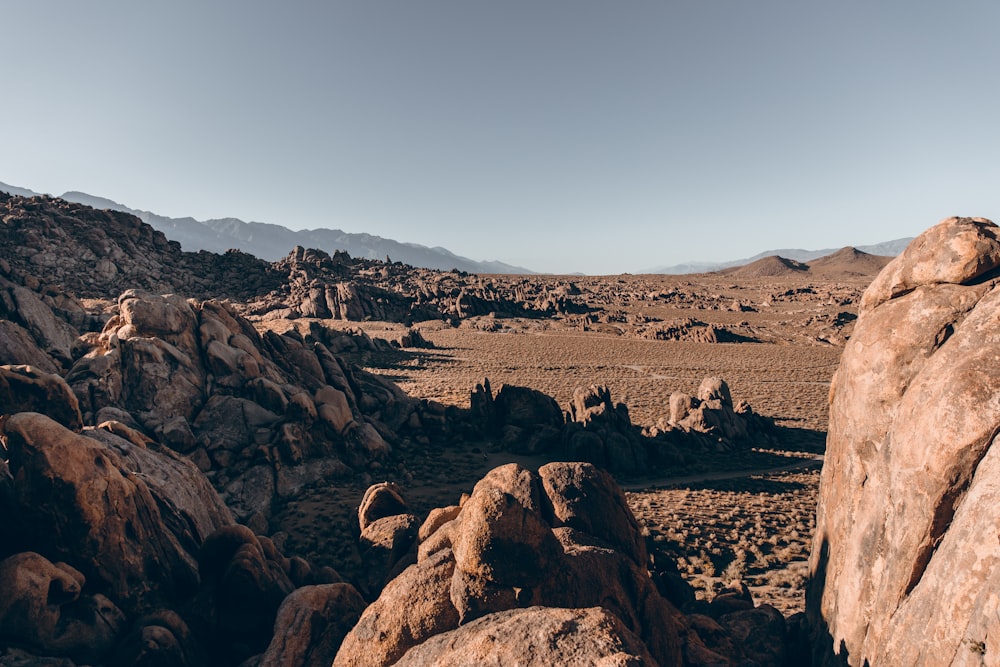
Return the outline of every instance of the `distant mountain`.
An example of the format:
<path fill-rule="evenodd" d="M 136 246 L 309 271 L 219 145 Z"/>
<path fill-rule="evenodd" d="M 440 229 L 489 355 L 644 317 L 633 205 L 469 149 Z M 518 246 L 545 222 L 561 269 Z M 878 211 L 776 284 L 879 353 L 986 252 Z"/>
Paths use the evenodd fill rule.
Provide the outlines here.
<path fill-rule="evenodd" d="M 735 277 L 752 278 L 781 276 L 809 271 L 809 266 L 800 262 L 777 255 L 772 255 L 757 260 L 745 265 L 723 269 L 719 273 Z"/>
<path fill-rule="evenodd" d="M 846 247 L 834 253 L 811 261 L 808 264 L 810 274 L 821 277 L 840 279 L 858 276 L 875 276 L 892 260 L 890 256 L 871 254 L 852 247 Z"/>
<path fill-rule="evenodd" d="M 838 248 L 817 250 L 791 249 L 781 249 L 764 251 L 748 258 L 723 262 L 695 262 L 659 267 L 642 271 L 641 273 L 664 274 L 674 274 L 703 273 L 719 271 L 729 268 L 747 265 L 764 258 L 775 256 L 800 262 L 808 262 L 812 260 L 837 253 Z M 914 237 L 907 237 L 870 245 L 856 246 L 854 249 L 870 255 L 894 257 L 902 252 Z"/>
<path fill-rule="evenodd" d="M 478 261 L 457 255 L 442 247 L 429 247 L 413 243 L 407 243 L 363 233 L 350 233 L 335 229 L 293 230 L 275 224 L 248 222 L 235 218 L 215 219 L 200 221 L 190 217 L 172 218 L 148 211 L 132 209 L 109 199 L 71 190 L 61 195 L 62 199 L 100 209 L 108 209 L 132 214 L 164 234 L 168 239 L 179 242 L 185 251 L 204 250 L 220 254 L 234 247 L 266 261 L 276 261 L 284 257 L 296 246 L 321 249 L 329 253 L 339 250 L 347 251 L 352 257 L 368 259 L 383 259 L 387 257 L 417 267 L 447 271 L 453 269 L 474 273 L 533 274 L 529 269 L 495 261 Z M 0 191 L 22 196 L 34 196 L 40 194 L 0 182 Z"/>
<path fill-rule="evenodd" d="M 869 254 L 853 247 L 847 247 L 805 263 L 777 255 L 770 255 L 743 265 L 729 267 L 719 270 L 718 274 L 738 278 L 766 278 L 799 274 L 818 278 L 840 280 L 862 277 L 872 278 L 877 275 L 893 257 Z"/>

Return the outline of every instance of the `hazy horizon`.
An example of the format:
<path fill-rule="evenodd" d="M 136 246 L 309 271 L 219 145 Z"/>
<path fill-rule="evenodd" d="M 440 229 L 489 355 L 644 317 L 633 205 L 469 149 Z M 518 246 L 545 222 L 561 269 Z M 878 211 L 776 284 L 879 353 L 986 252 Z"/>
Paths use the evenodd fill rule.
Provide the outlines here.
<path fill-rule="evenodd" d="M 0 181 L 53 195 L 74 189 L 163 215 L 201 219 L 231 217 L 300 229 L 326 227 L 444 248 L 475 260 L 497 260 L 543 272 L 609 274 L 688 262 L 725 261 L 784 246 L 814 249 L 877 243 L 916 234 L 951 214 L 994 218 L 998 214 L 1000 130 L 992 117 L 1000 93 L 993 83 L 1000 59 L 991 45 L 1000 7 L 987 2 L 806 5 L 788 2 L 651 3 L 519 2 L 490 5 L 431 1 L 411 4 L 218 2 L 150 5 L 114 0 L 100 3 L 14 1 L 4 12 L 12 29 L 0 45 L 9 93 L 0 113 Z"/>

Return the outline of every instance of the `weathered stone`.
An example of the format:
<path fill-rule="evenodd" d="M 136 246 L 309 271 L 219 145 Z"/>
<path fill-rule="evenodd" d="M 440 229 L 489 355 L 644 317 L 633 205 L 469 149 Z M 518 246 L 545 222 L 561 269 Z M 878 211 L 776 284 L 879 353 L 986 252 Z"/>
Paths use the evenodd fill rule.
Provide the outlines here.
<path fill-rule="evenodd" d="M 395 483 L 385 482 L 371 486 L 367 489 L 358 508 L 359 529 L 363 532 L 371 523 L 383 518 L 399 514 L 405 514 L 409 511 L 399 486 Z"/>
<path fill-rule="evenodd" d="M 449 549 L 436 554 L 421 564 L 411 566 L 387 585 L 378 599 L 366 608 L 359 621 L 346 636 L 333 663 L 337 667 L 352 666 L 356 667 L 383 666 L 394 664 L 412 647 L 435 635 L 458 627 L 459 617 L 450 599 L 450 584 L 455 563 Z"/>
<path fill-rule="evenodd" d="M 125 624 L 125 617 L 105 596 L 80 596 L 86 580 L 81 573 L 65 563 L 52 563 L 37 553 L 24 552 L 0 561 L 0 590 L 4 591 L 0 599 L 0 644 L 5 640 L 14 641 L 50 655 L 67 655 L 86 660 L 97 660 L 106 654 Z"/>
<path fill-rule="evenodd" d="M 996 434 L 1000 426 L 1000 327 L 1000 288 L 982 279 L 1000 264 L 996 226 L 978 219 L 949 219 L 917 238 L 901 256 L 888 265 L 865 294 L 860 314 L 832 385 L 827 456 L 822 475 L 807 608 L 819 658 L 831 664 L 841 659 L 853 664 L 964 664 L 980 655 L 1000 655 L 996 587 L 1000 581 L 1000 558 L 995 539 L 1000 493 Z"/>
<path fill-rule="evenodd" d="M 657 663 L 640 640 L 611 613 L 599 607 L 584 609 L 560 609 L 533 607 L 493 613 L 454 630 L 438 635 L 409 651 L 395 664 L 401 667 L 435 666 L 492 665 L 519 664 L 527 667 L 556 665 L 589 664 L 632 666 L 653 666 Z"/>
<path fill-rule="evenodd" d="M 173 597 L 192 592 L 199 580 L 191 550 L 198 546 L 169 530 L 183 525 L 186 535 L 190 526 L 180 513 L 168 522 L 174 511 L 166 498 L 157 499 L 150 486 L 118 452 L 94 439 L 70 432 L 45 416 L 33 413 L 19 413 L 8 418 L 2 427 L 9 449 L 11 471 L 14 475 L 13 500 L 18 505 L 17 528 L 27 542 L 38 545 L 38 549 L 67 561 L 112 595 L 118 605 L 129 611 L 145 608 L 162 596 Z M 118 439 L 123 450 L 138 449 L 126 440 Z M 113 434 L 100 430 L 101 438 L 114 438 Z M 193 465 L 187 464 L 193 474 L 200 474 Z"/>
<path fill-rule="evenodd" d="M 41 372 L 31 366 L 0 366 L 0 414 L 12 414 L 20 412 L 36 412 L 45 414 L 67 428 L 75 430 L 82 428 L 83 422 L 77 399 L 65 381 L 58 375 Z"/>
<path fill-rule="evenodd" d="M 647 557 L 645 546 L 638 525 L 621 490 L 609 475 L 591 465 L 583 463 L 550 463 L 541 467 L 538 472 L 544 490 L 551 507 L 553 527 L 566 526 L 590 534 L 630 557 L 639 567 L 646 567 Z"/>
<path fill-rule="evenodd" d="M 275 621 L 274 638 L 262 658 L 261 667 L 283 667 L 289 665 L 305 667 L 330 667 L 344 638 L 357 622 L 367 605 L 351 584 L 335 583 L 315 586 L 305 586 L 294 591 L 282 602 Z"/>

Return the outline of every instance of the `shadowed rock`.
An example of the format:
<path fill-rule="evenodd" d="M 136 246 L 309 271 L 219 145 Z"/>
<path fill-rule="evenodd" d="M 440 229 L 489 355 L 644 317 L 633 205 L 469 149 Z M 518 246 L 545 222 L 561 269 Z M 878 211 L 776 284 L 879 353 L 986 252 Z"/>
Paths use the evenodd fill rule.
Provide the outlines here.
<path fill-rule="evenodd" d="M 13 414 L 19 412 L 38 412 L 46 415 L 68 429 L 77 430 L 82 429 L 83 421 L 77 399 L 65 381 L 58 375 L 42 372 L 30 366 L 0 366 L 0 414 Z"/>

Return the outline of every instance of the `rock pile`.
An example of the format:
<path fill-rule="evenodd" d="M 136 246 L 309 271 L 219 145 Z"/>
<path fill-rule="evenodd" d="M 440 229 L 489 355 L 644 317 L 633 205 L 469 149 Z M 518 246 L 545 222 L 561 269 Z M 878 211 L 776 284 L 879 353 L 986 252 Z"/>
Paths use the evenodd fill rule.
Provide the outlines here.
<path fill-rule="evenodd" d="M 830 427 L 821 487 L 806 609 L 814 631 L 816 664 L 995 664 L 1000 656 L 1000 622 L 997 592 L 1000 581 L 1000 553 L 996 535 L 1000 517 L 1000 451 L 995 443 L 1000 424 L 1000 312 L 1000 228 L 979 218 L 950 218 L 920 236 L 876 278 L 864 294 L 858 320 L 832 384 Z"/>
<path fill-rule="evenodd" d="M 764 664 L 780 664 L 784 656 L 786 631 L 781 614 L 765 606 L 755 608 L 747 593 L 733 605 L 723 595 L 704 610 L 718 618 L 701 613 L 689 618 L 662 595 L 648 573 L 646 546 L 624 497 L 608 474 L 584 463 L 550 463 L 533 473 L 512 464 L 492 470 L 460 505 L 433 510 L 419 529 L 415 561 L 388 583 L 345 638 L 333 664 L 338 666 L 503 664 L 507 661 L 533 665 L 589 663 L 599 659 L 610 664 L 687 665 L 731 664 L 753 658 Z M 393 491 L 384 487 L 367 493 L 362 515 L 378 497 Z M 385 508 L 399 504 L 392 496 L 380 505 Z M 708 646 L 696 626 L 701 626 L 710 638 Z M 368 525 L 367 530 L 390 518 L 385 516 Z"/>
<path fill-rule="evenodd" d="M 667 468 L 678 460 L 682 448 L 730 451 L 736 448 L 771 443 L 774 430 L 773 420 L 755 414 L 744 400 L 734 406 L 728 385 L 719 378 L 705 378 L 697 398 L 678 393 L 671 395 L 670 418 L 661 419 L 657 426 L 645 432 L 632 424 L 627 406 L 613 402 L 608 386 L 577 387 L 567 411 L 561 411 L 554 399 L 534 389 L 504 384 L 494 397 L 488 379 L 476 386 L 470 397 L 471 419 L 487 433 L 494 435 L 500 448 L 520 454 L 543 454 L 553 460 L 585 461 L 612 472 L 633 473 Z"/>
<path fill-rule="evenodd" d="M 721 377 L 704 378 L 695 397 L 677 391 L 670 396 L 670 418 L 659 420 L 657 430 L 661 432 L 681 431 L 685 433 L 705 434 L 716 438 L 718 443 L 728 448 L 751 439 L 760 444 L 767 439 L 773 428 L 773 421 L 754 413 L 749 404 L 744 400 L 734 405 L 728 384 Z"/>
<path fill-rule="evenodd" d="M 350 335 L 315 325 L 305 337 L 294 332 L 261 334 L 225 302 L 188 300 L 176 295 L 156 295 L 130 289 L 118 299 L 118 311 L 99 333 L 87 334 L 76 347 L 81 354 L 66 378 L 79 401 L 85 423 L 96 424 L 112 418 L 139 430 L 189 457 L 211 476 L 238 517 L 262 530 L 272 501 L 330 474 L 360 471 L 385 464 L 401 433 L 421 433 L 425 407 L 382 378 L 352 368 L 329 349 L 342 349 Z"/>
<path fill-rule="evenodd" d="M 501 277 L 485 279 L 460 272 L 445 272 L 415 268 L 404 264 L 354 258 L 339 250 L 332 256 L 321 250 L 294 247 L 286 258 L 272 264 L 235 250 L 223 254 L 182 252 L 180 246 L 132 215 L 109 210 L 99 211 L 86 206 L 44 196 L 28 198 L 0 194 L 0 277 L 7 276 L 13 283 L 41 293 L 71 294 L 79 298 L 111 298 L 130 288 L 157 293 L 178 293 L 201 299 L 235 299 L 246 304 L 246 314 L 263 319 L 310 317 L 359 321 L 370 319 L 408 323 L 435 319 L 460 320 L 489 314 L 538 318 L 589 312 L 573 283 L 548 286 L 517 278 Z M 69 311 L 79 314 L 83 311 L 70 302 Z"/>
<path fill-rule="evenodd" d="M 355 591 L 328 568 L 314 568 L 300 559 L 286 559 L 270 540 L 234 523 L 231 513 L 202 472 L 188 459 L 125 424 L 109 420 L 98 426 L 80 427 L 83 420 L 69 387 L 57 375 L 44 375 L 25 367 L 0 367 L 0 372 L 16 403 L 5 402 L 0 431 L 4 463 L 0 468 L 0 587 L 0 661 L 4 664 L 42 664 L 41 655 L 65 658 L 58 664 L 171 665 L 235 664 L 267 649 L 280 605 L 297 586 L 338 586 L 337 619 L 357 617 L 363 604 Z M 48 412 L 12 411 L 10 407 L 39 408 Z"/>
<path fill-rule="evenodd" d="M 180 292 L 188 295 L 243 298 L 276 289 L 280 281 L 267 263 L 237 251 L 222 254 L 181 252 L 180 246 L 132 215 L 109 210 L 102 211 L 56 198 L 44 197 L 23 198 L 0 193 L 0 275 L 5 275 L 15 283 L 44 294 L 69 294 L 79 298 L 107 298 L 128 289 L 138 288 L 160 293 Z"/>

